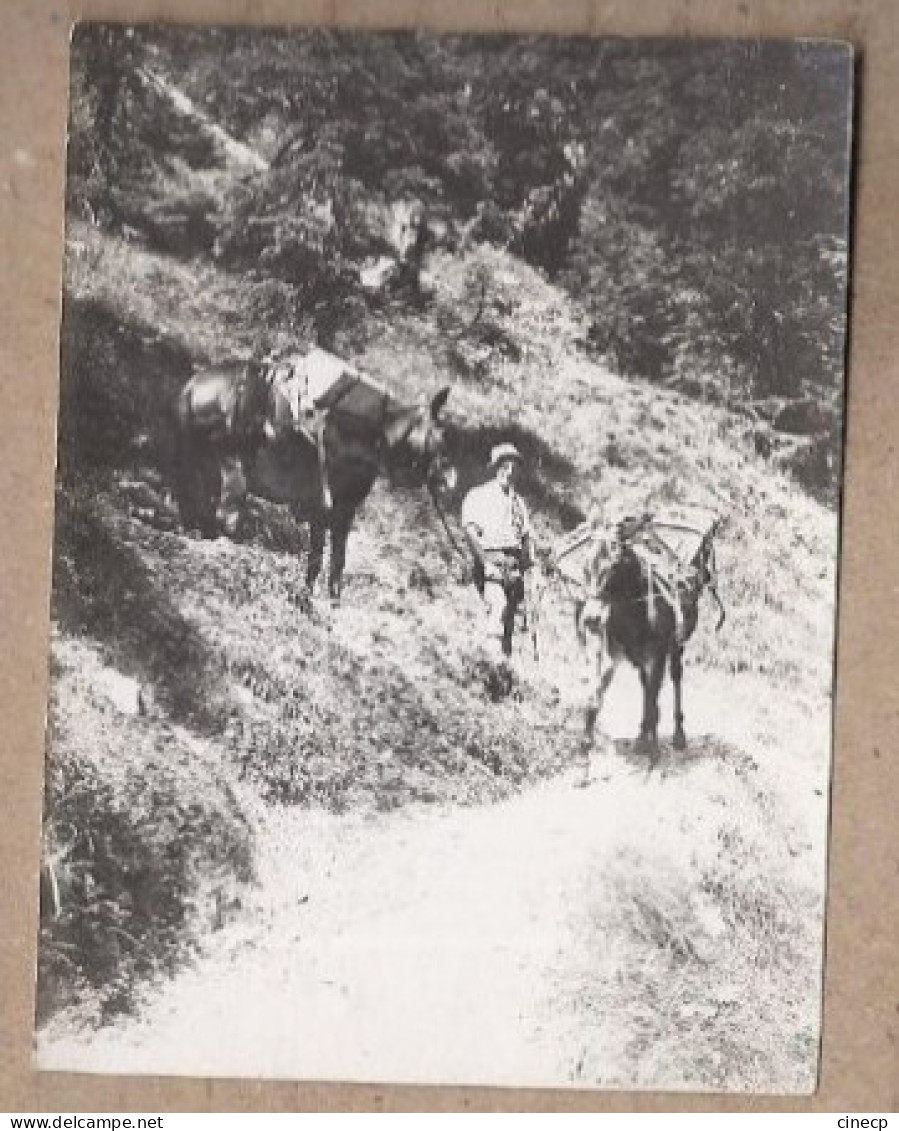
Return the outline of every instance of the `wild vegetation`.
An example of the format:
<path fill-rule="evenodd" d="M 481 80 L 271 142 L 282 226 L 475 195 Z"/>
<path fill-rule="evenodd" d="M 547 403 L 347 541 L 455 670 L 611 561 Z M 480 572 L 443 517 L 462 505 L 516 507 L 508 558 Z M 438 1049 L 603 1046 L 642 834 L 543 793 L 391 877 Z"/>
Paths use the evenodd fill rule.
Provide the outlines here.
<path fill-rule="evenodd" d="M 622 374 L 681 387 L 690 393 L 751 412 L 758 422 L 760 450 L 778 449 L 783 434 L 804 439 L 787 457 L 805 487 L 826 496 L 836 476 L 841 436 L 838 384 L 844 355 L 848 117 L 845 53 L 814 43 L 653 44 L 573 39 L 560 46 L 537 38 L 443 39 L 409 34 L 362 37 L 327 30 L 308 35 L 165 31 L 150 35 L 93 28 L 77 37 L 70 180 L 71 209 L 127 224 L 135 236 L 162 250 L 210 254 L 227 269 L 264 279 L 271 334 L 315 335 L 323 345 L 349 345 L 365 325 L 357 275 L 360 261 L 389 247 L 383 212 L 394 200 L 415 199 L 426 209 L 432 240 L 455 250 L 472 242 L 502 245 L 554 279 L 580 300 L 586 347 Z M 197 114 L 186 119 L 167 84 L 194 98 Z M 242 140 L 227 149 L 211 124 Z"/>
<path fill-rule="evenodd" d="M 583 1010 L 602 991 L 650 1079 L 662 1058 L 679 1056 L 671 1033 L 712 1034 L 718 1060 L 702 1069 L 707 1086 L 771 1077 L 778 1049 L 754 1047 L 767 1023 L 787 1045 L 813 1043 L 823 893 L 815 863 L 796 865 L 782 810 L 791 785 L 778 760 L 785 749 L 819 791 L 826 778 L 832 618 L 843 342 L 847 110 L 840 96 L 846 60 L 820 45 L 683 45 L 495 38 L 487 40 L 82 27 L 74 38 L 53 616 L 54 652 L 47 783 L 48 901 L 42 926 L 40 1017 L 76 1003 L 86 1017 L 108 1019 L 238 910 L 253 882 L 256 835 L 274 806 L 322 807 L 336 811 L 498 800 L 571 764 L 577 744 L 565 695 L 575 657 L 564 600 L 547 599 L 541 664 L 526 662 L 517 697 L 492 703 L 471 643 L 480 610 L 426 498 L 378 486 L 351 539 L 344 608 L 303 614 L 295 605 L 305 534 L 278 508 L 255 504 L 246 541 L 205 543 L 185 537 L 167 496 L 169 399 L 193 369 L 209 361 L 320 342 L 414 399 L 451 380 L 452 445 L 464 489 L 481 475 L 490 443 L 512 438 L 528 460 L 527 497 L 544 544 L 575 524 L 594 502 L 637 511 L 698 502 L 730 516 L 719 557 L 728 628 L 716 637 L 706 616 L 688 654 L 688 676 L 723 694 L 739 681 L 745 737 L 724 734 L 677 773 L 683 802 L 672 857 L 660 863 L 636 823 L 584 912 L 642 972 L 644 987 L 628 998 L 612 971 L 574 990 Z M 424 206 L 428 234 L 411 284 L 365 289 L 359 272 L 377 257 L 395 255 L 394 206 L 412 200 Z M 706 1017 L 685 1016 L 710 965 L 731 970 L 732 1001 Z M 140 710 L 124 713 L 108 689 L 117 675 L 141 687 Z M 658 1035 L 659 987 L 674 973 L 685 995 L 662 1003 L 677 1023 Z M 694 887 L 722 925 L 718 936 L 695 924 Z M 737 1062 L 751 1045 L 758 1060 L 743 1072 Z M 740 1004 L 750 992 L 763 1017 Z"/>

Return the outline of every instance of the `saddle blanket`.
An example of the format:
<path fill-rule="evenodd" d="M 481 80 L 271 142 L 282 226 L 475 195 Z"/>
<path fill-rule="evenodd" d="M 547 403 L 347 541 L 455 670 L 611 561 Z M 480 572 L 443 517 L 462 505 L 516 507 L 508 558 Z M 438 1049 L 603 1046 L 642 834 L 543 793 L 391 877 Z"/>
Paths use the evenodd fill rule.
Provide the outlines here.
<path fill-rule="evenodd" d="M 313 410 L 338 413 L 342 417 L 362 425 L 379 426 L 390 409 L 398 404 L 393 394 L 382 385 L 338 356 L 316 347 L 306 354 L 279 359 L 272 367 L 271 380 L 285 398 L 297 423 L 302 423 L 303 416 Z"/>

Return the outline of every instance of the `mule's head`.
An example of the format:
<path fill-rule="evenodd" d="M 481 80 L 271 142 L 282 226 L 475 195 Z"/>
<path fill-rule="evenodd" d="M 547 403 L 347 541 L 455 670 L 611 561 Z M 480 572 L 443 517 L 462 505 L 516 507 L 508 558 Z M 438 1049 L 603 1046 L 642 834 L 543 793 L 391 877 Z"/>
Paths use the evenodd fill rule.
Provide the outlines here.
<path fill-rule="evenodd" d="M 608 623 L 610 606 L 599 594 L 589 594 L 575 602 L 575 629 L 578 640 L 582 647 L 586 647 L 589 637 L 599 638 L 604 635 Z"/>
<path fill-rule="evenodd" d="M 718 517 L 703 537 L 691 563 L 695 579 L 695 600 L 697 604 L 701 593 L 707 589 L 719 607 L 719 618 L 715 630 L 721 629 L 725 619 L 725 610 L 717 590 L 718 575 L 715 548 L 715 538 L 726 524 L 726 517 Z"/>
<path fill-rule="evenodd" d="M 615 557 L 616 552 L 610 540 L 604 537 L 597 537 L 583 565 L 581 593 L 575 605 L 575 624 L 578 641 L 585 647 L 589 639 L 599 640 L 604 637 L 608 622 L 612 595 L 615 589 L 616 573 L 621 567 L 620 561 Z"/>
<path fill-rule="evenodd" d="M 385 444 L 388 468 L 393 476 L 404 478 L 413 485 L 427 485 L 430 490 L 439 494 L 454 490 L 458 473 L 448 457 L 445 431 L 439 417 L 450 392 L 447 386 L 436 394 L 429 403 L 404 409 L 385 429 Z"/>

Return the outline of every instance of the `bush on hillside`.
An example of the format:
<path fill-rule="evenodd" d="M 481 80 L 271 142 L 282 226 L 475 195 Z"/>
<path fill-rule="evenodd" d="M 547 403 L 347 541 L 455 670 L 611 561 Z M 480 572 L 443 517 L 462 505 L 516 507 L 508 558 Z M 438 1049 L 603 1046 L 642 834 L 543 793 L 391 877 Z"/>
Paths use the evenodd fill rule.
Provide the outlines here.
<path fill-rule="evenodd" d="M 838 429 L 834 429 L 798 443 L 781 455 L 778 461 L 795 479 L 806 492 L 826 506 L 835 507 L 839 502 L 841 453 Z"/>
<path fill-rule="evenodd" d="M 47 763 L 45 814 L 45 857 L 38 981 L 38 1017 L 41 1021 L 61 1006 L 80 1005 L 88 1016 L 102 1021 L 131 1006 L 138 983 L 172 971 L 205 933 L 220 926 L 240 904 L 242 891 L 252 878 L 252 829 L 240 805 L 222 777 L 154 719 L 124 715 L 99 691 L 102 669 L 93 650 L 69 642 L 57 651 L 50 716 L 51 757 Z"/>
<path fill-rule="evenodd" d="M 173 397 L 191 372 L 193 359 L 185 348 L 153 327 L 125 318 L 123 310 L 113 310 L 102 301 L 66 293 L 64 304 L 61 345 L 63 364 L 60 387 L 59 431 L 60 472 L 65 476 L 71 468 L 113 467 L 127 465 L 149 438 L 157 446 L 163 447 L 170 429 L 169 410 Z"/>

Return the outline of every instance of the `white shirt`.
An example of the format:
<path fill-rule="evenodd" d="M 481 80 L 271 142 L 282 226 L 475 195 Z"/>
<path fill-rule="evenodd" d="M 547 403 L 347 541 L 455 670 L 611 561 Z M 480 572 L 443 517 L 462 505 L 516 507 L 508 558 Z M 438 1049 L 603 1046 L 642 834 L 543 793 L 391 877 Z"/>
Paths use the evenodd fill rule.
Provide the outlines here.
<path fill-rule="evenodd" d="M 528 513 L 524 502 L 511 485 L 506 492 L 495 479 L 471 490 L 464 500 L 461 514 L 463 525 L 473 527 L 484 550 L 522 549 L 529 533 L 530 526 Z"/>

